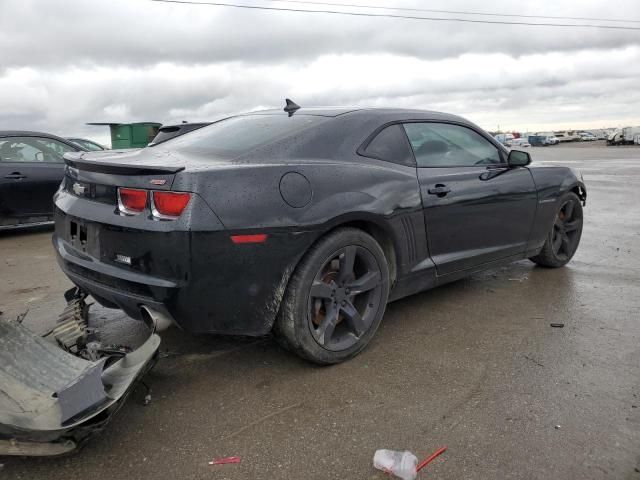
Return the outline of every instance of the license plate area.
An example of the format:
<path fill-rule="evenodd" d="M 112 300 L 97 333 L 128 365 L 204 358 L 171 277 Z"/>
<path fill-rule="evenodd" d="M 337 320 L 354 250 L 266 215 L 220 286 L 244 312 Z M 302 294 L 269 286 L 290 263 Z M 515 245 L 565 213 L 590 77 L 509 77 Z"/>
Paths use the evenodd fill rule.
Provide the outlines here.
<path fill-rule="evenodd" d="M 77 250 L 88 254 L 96 258 L 100 258 L 99 239 L 99 228 L 95 224 L 77 219 L 73 218 L 68 218 L 67 239 L 71 246 Z"/>

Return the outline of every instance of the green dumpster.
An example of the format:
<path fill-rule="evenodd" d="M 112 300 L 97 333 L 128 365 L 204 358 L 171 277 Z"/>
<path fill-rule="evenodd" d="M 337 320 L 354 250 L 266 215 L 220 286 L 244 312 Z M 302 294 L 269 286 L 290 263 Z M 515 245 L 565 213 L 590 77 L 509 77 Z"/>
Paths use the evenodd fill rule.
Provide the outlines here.
<path fill-rule="evenodd" d="M 110 127 L 112 149 L 119 149 L 142 148 L 146 146 L 156 135 L 162 124 L 155 122 L 138 122 L 134 123 L 90 123 L 87 125 L 105 125 Z"/>

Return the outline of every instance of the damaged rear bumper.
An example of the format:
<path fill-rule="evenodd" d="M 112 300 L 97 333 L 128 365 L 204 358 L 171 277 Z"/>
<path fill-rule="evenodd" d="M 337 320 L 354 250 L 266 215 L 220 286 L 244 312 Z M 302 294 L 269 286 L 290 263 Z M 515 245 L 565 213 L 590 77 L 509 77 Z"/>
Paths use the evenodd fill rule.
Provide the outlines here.
<path fill-rule="evenodd" d="M 146 340 L 135 349 L 117 357 L 104 355 L 89 360 L 35 334 L 19 323 L 0 319 L 0 455 L 48 456 L 67 453 L 75 449 L 83 442 L 103 429 L 124 401 L 136 383 L 155 363 L 160 343 L 160 337 L 151 331 Z"/>

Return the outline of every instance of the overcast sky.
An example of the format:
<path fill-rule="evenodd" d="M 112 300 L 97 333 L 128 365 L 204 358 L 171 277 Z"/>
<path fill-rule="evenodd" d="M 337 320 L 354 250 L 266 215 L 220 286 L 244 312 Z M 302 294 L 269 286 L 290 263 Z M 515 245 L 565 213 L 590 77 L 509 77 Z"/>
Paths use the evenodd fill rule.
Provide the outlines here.
<path fill-rule="evenodd" d="M 489 129 L 535 130 L 640 125 L 640 31 L 496 25 L 339 16 L 326 14 L 258 11 L 221 7 L 156 3 L 145 0 L 0 0 L 0 129 L 42 130 L 63 135 L 80 135 L 104 141 L 108 138 L 106 127 L 86 127 L 86 121 L 152 121 L 167 122 L 213 120 L 229 114 L 261 108 L 283 106 L 285 96 L 302 105 L 398 106 L 439 110 L 462 115 Z M 343 3 L 537 15 L 632 19 L 640 20 L 640 0 L 586 0 L 478 1 L 464 0 L 419 1 L 405 0 L 326 0 Z M 341 10 L 335 7 L 320 7 L 261 0 L 226 0 L 230 3 L 296 8 Z M 416 13 L 423 16 L 492 19 L 488 17 Z M 385 13 L 349 7 L 345 11 Z M 612 25 L 640 26 L 638 22 Z M 552 22 L 543 18 L 528 21 Z"/>

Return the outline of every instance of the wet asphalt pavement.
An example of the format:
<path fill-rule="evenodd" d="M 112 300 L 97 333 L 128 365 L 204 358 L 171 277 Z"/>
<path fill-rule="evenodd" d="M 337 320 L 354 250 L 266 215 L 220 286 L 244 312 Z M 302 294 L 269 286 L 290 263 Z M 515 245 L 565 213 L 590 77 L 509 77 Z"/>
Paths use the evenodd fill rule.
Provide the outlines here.
<path fill-rule="evenodd" d="M 582 145 L 531 149 L 535 162 L 554 161 L 582 169 L 589 194 L 581 245 L 572 262 L 565 268 L 550 271 L 523 261 L 393 303 L 371 345 L 361 355 L 344 364 L 327 368 L 314 367 L 280 349 L 271 339 L 241 339 L 191 336 L 176 330 L 164 332 L 162 349 L 166 354 L 145 380 L 152 390 L 152 404 L 143 407 L 144 388 L 137 389 L 104 433 L 73 456 L 56 459 L 0 458 L 0 479 L 166 478 L 223 479 L 388 479 L 372 468 L 373 453 L 377 448 L 408 449 L 421 458 L 445 444 L 449 449 L 425 469 L 418 478 L 459 479 L 640 479 L 640 149 Z M 36 331 L 44 331 L 63 304 L 61 294 L 70 284 L 57 268 L 50 243 L 50 231 L 0 234 L 0 309 L 10 318 L 29 309 L 25 322 Z M 241 456 L 240 465 L 208 466 L 212 457 Z M 551 322 L 565 323 L 564 328 L 551 328 Z"/>

